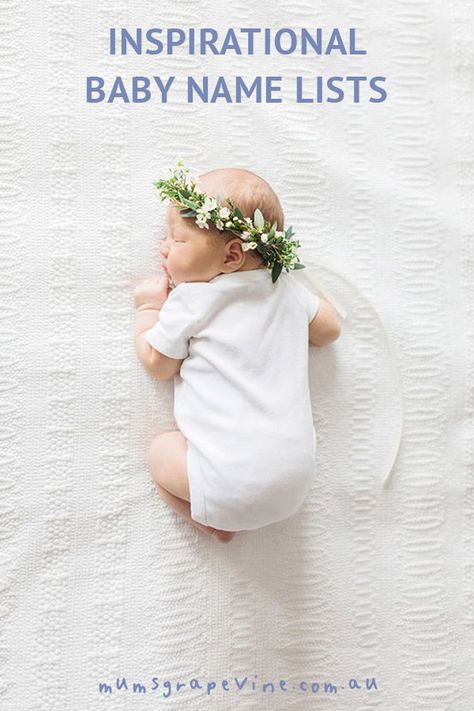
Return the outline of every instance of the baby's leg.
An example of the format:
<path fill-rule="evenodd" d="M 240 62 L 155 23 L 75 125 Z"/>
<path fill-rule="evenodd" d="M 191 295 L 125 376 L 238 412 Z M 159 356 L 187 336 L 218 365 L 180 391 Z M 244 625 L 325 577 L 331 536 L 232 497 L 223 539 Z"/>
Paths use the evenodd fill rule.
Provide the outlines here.
<path fill-rule="evenodd" d="M 151 473 L 161 497 L 180 515 L 196 527 L 206 533 L 214 536 L 223 543 L 231 540 L 236 533 L 218 530 L 195 521 L 191 518 L 189 485 L 186 466 L 187 444 L 186 440 L 180 431 L 169 431 L 161 434 L 152 440 L 148 456 L 148 462 Z"/>

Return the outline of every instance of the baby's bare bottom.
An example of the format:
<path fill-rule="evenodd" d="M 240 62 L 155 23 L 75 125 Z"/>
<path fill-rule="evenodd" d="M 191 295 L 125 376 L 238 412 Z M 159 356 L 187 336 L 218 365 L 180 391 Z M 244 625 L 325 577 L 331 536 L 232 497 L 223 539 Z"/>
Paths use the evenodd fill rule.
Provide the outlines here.
<path fill-rule="evenodd" d="M 148 454 L 148 464 L 157 489 L 163 500 L 177 513 L 201 531 L 214 536 L 222 542 L 228 542 L 235 536 L 234 532 L 224 531 L 204 525 L 192 519 L 190 508 L 190 495 L 186 464 L 187 452 L 187 441 L 179 430 L 162 433 L 153 439 Z"/>

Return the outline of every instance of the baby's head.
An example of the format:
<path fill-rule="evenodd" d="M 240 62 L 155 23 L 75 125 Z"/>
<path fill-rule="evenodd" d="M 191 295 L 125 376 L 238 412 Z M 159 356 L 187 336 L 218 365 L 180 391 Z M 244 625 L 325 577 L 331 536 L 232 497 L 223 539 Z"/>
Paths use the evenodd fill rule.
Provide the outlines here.
<path fill-rule="evenodd" d="M 199 227 L 192 217 L 182 217 L 179 213 L 179 208 L 170 203 L 167 212 L 167 233 L 160 250 L 164 267 L 176 286 L 181 282 L 208 281 L 219 274 L 266 267 L 265 262 L 255 249 L 244 251 L 242 247 L 243 241 L 236 235 L 228 231 L 218 229 L 212 222 L 208 221 L 209 229 Z M 259 208 L 266 220 L 277 223 L 277 229 L 282 230 L 284 226 L 284 215 L 279 199 L 271 187 L 265 180 L 249 170 L 233 168 L 219 168 L 208 172 L 196 178 L 197 188 L 212 197 L 220 196 L 222 206 L 226 206 L 225 198 L 230 198 L 236 206 L 240 208 L 244 217 L 253 218 L 255 209 Z"/>

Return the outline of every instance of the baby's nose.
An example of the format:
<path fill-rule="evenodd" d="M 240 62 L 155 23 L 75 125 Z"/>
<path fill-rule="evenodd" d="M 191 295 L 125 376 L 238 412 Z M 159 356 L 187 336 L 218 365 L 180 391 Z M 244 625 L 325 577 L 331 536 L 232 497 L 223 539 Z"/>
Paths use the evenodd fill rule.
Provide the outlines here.
<path fill-rule="evenodd" d="M 161 256 L 166 257 L 168 253 L 169 249 L 169 248 L 165 239 L 163 241 L 160 248 L 160 252 Z"/>

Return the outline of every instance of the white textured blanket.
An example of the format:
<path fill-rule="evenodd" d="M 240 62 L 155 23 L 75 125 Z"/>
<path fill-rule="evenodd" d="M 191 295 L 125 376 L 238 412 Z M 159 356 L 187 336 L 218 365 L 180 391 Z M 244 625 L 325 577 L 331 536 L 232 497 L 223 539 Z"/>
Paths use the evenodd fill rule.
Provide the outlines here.
<path fill-rule="evenodd" d="M 98 709 L 331 709 L 335 711 L 471 711 L 474 697 L 474 495 L 473 491 L 474 211 L 473 9 L 470 0 L 410 0 L 243 3 L 59 0 L 5 2 L 0 13 L 2 52 L 0 130 L 0 304 L 0 708 L 4 711 L 94 711 Z M 151 184 L 182 156 L 196 173 L 225 165 L 250 168 L 272 183 L 307 257 L 309 277 L 329 292 L 345 313 L 341 338 L 326 349 L 311 349 L 310 375 L 319 457 L 314 487 L 300 514 L 277 525 L 240 535 L 224 546 L 183 522 L 155 494 L 144 459 L 152 435 L 173 427 L 171 382 L 155 383 L 140 367 L 132 345 L 132 286 L 158 270 L 157 240 L 162 233 L 164 211 Z M 186 93 L 170 94 L 170 101 L 86 103 L 86 77 L 177 76 L 203 76 L 305 76 L 353 75 L 386 76 L 386 102 L 294 103 L 288 91 L 284 103 L 186 103 Z M 357 41 L 367 55 L 168 55 L 108 55 L 109 28 L 149 28 L 357 28 Z"/>

